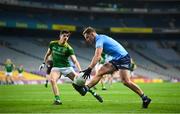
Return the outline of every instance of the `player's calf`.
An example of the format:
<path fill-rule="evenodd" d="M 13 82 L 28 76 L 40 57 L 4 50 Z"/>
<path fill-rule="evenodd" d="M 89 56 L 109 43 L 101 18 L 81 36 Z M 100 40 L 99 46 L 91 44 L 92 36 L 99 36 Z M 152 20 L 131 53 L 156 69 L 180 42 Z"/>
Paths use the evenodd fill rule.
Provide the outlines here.
<path fill-rule="evenodd" d="M 72 82 L 72 86 L 73 86 L 75 90 L 79 92 L 81 96 L 85 96 L 88 91 L 88 90 L 89 89 L 84 86 L 79 86 L 73 83 Z"/>
<path fill-rule="evenodd" d="M 103 101 L 102 97 L 96 93 L 96 92 L 91 90 L 90 88 L 89 91 L 98 101 L 102 103 Z"/>

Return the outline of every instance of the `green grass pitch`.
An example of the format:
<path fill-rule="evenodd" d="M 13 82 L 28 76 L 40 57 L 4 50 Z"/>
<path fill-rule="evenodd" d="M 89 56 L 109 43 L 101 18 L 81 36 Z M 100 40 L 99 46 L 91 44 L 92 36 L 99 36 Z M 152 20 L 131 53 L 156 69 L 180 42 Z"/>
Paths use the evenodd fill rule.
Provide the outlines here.
<path fill-rule="evenodd" d="M 99 84 L 97 92 L 102 96 L 103 96 L 104 102 L 100 103 L 89 93 L 85 96 L 81 96 L 72 88 L 71 84 L 60 84 L 59 86 L 61 94 L 61 98 L 64 105 L 52 105 L 54 98 L 53 93 L 52 95 L 51 87 L 45 88 L 44 85 L 6 85 L 0 86 L 0 113 L 75 113 L 80 114 L 85 113 L 97 114 L 104 113 L 108 114 L 119 113 L 137 113 L 135 114 L 144 113 L 180 113 L 180 83 L 173 83 L 151 84 L 138 84 L 145 92 L 148 96 L 152 98 L 152 102 L 148 109 L 141 109 L 141 99 L 134 93 L 131 90 L 119 83 L 117 83 L 112 85 L 110 89 L 106 91 L 102 91 Z"/>

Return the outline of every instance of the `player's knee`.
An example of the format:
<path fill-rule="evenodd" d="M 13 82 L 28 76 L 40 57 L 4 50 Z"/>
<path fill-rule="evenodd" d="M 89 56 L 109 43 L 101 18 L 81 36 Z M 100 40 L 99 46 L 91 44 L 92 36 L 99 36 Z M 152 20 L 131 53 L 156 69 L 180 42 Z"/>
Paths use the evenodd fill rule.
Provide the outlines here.
<path fill-rule="evenodd" d="M 56 80 L 53 78 L 51 78 L 50 81 L 53 85 L 54 84 L 56 83 Z"/>
<path fill-rule="evenodd" d="M 102 78 L 105 73 L 102 69 L 100 69 L 97 74 L 96 76 Z"/>
<path fill-rule="evenodd" d="M 122 80 L 122 83 L 127 86 L 131 84 L 131 81 L 129 80 Z"/>

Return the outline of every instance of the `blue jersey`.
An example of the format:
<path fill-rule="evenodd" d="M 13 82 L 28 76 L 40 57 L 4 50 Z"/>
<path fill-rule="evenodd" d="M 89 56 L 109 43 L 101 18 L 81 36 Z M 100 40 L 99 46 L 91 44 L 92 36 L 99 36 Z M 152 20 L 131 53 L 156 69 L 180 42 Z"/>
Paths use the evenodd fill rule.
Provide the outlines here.
<path fill-rule="evenodd" d="M 122 58 L 128 54 L 128 53 L 122 46 L 122 45 L 110 37 L 105 35 L 96 35 L 95 40 L 96 44 L 96 48 L 103 48 L 103 51 L 104 53 L 109 55 L 113 57 L 113 59 L 118 59 Z"/>

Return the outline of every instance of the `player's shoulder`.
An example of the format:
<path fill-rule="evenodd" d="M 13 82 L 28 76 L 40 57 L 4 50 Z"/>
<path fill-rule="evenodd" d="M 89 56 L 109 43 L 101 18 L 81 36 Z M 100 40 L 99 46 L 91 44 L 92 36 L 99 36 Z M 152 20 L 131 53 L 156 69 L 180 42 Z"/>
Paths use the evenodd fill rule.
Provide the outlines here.
<path fill-rule="evenodd" d="M 98 34 L 96 37 L 96 41 L 102 41 L 108 38 L 109 36 L 102 34 Z"/>
<path fill-rule="evenodd" d="M 49 42 L 51 43 L 49 44 L 54 44 L 58 43 L 58 40 L 54 40 Z"/>
<path fill-rule="evenodd" d="M 98 34 L 98 37 L 102 38 L 105 37 L 110 37 L 104 34 Z"/>
<path fill-rule="evenodd" d="M 73 49 L 71 45 L 68 43 L 67 44 L 66 42 L 65 47 L 69 49 Z"/>

